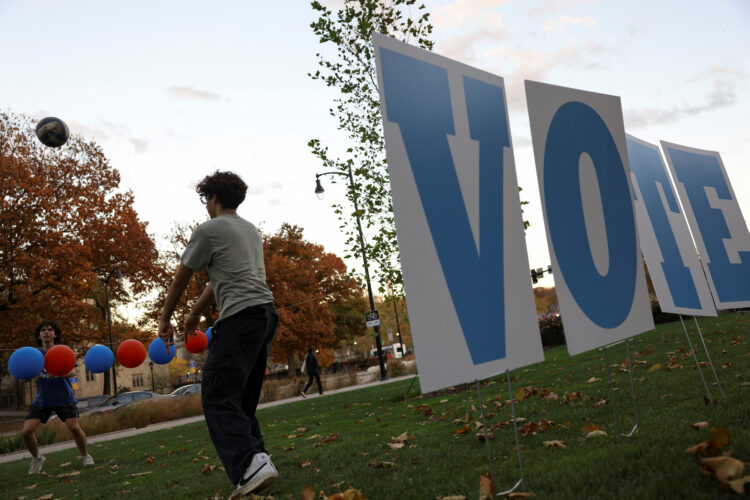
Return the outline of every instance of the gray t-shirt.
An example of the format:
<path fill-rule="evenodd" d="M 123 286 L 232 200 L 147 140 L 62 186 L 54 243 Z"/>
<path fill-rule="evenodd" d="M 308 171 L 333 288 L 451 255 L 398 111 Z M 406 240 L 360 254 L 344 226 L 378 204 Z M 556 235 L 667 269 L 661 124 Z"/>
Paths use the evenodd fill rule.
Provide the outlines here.
<path fill-rule="evenodd" d="M 181 258 L 184 265 L 196 272 L 207 269 L 214 294 L 219 307 L 219 320 L 228 317 L 247 307 L 273 302 L 273 296 L 266 283 L 262 239 L 255 225 L 235 214 L 222 214 L 198 226 L 191 236 L 187 246 Z"/>

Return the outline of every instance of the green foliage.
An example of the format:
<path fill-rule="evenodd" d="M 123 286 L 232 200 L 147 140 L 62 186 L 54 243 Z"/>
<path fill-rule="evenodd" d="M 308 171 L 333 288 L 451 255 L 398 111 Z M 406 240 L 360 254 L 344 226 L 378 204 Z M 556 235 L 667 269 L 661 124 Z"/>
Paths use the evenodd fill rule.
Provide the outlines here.
<path fill-rule="evenodd" d="M 543 346 L 548 347 L 564 345 L 566 344 L 563 325 L 560 316 L 556 316 L 553 314 L 547 316 L 544 318 L 539 320 L 539 327 Z"/>
<path fill-rule="evenodd" d="M 320 161 L 325 171 L 334 171 L 348 176 L 349 169 L 353 171 L 353 185 L 347 186 L 348 205 L 334 204 L 334 211 L 347 238 L 346 243 L 351 252 L 347 257 L 360 257 L 362 251 L 355 220 L 358 214 L 362 220 L 366 255 L 378 265 L 374 267 L 380 286 L 380 291 L 384 293 L 384 283 L 390 283 L 400 291 L 402 281 L 389 180 L 387 169 L 374 55 L 371 40 L 373 31 L 431 50 L 434 43 L 428 39 L 433 29 L 425 5 L 417 5 L 415 0 L 345 0 L 342 8 L 335 12 L 316 0 L 310 4 L 320 17 L 310 25 L 322 45 L 334 45 L 335 52 L 317 53 L 319 69 L 308 76 L 340 91 L 329 113 L 338 121 L 338 126 L 348 137 L 350 146 L 341 157 L 334 156 L 318 139 L 311 139 L 308 144 L 312 152 Z M 330 178 L 333 183 L 341 180 L 337 175 Z M 358 213 L 352 208 L 356 202 Z"/>

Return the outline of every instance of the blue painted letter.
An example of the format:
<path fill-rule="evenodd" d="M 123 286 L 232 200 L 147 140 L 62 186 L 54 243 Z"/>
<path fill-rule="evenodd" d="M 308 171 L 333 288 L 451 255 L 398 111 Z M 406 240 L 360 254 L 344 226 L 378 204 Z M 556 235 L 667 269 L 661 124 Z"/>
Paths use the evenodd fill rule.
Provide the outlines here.
<path fill-rule="evenodd" d="M 463 79 L 469 126 L 471 138 L 479 142 L 479 250 L 476 246 L 446 135 L 455 133 L 447 72 L 443 68 L 381 48 L 380 52 L 387 119 L 399 125 L 409 161 L 442 269 L 472 360 L 476 364 L 504 358 L 506 354 L 503 265 L 502 187 L 503 171 L 503 148 L 510 145 L 502 88 L 466 77 Z"/>
<path fill-rule="evenodd" d="M 580 308 L 593 322 L 604 328 L 614 328 L 623 323 L 630 313 L 633 303 L 637 275 L 638 253 L 635 222 L 627 177 L 620 155 L 608 128 L 600 116 L 589 106 L 580 102 L 568 102 L 558 109 L 549 127 L 544 154 L 544 193 L 549 230 L 560 270 L 566 281 L 573 297 Z M 600 275 L 595 266 L 586 230 L 579 177 L 579 164 L 582 153 L 587 153 L 593 161 L 599 184 L 608 246 L 609 270 L 606 276 Z"/>
<path fill-rule="evenodd" d="M 681 214 L 680 209 L 665 170 L 658 150 L 650 148 L 630 139 L 626 139 L 630 164 L 630 169 L 636 176 L 644 204 L 646 208 L 659 245 L 663 261 L 661 265 L 675 305 L 680 307 L 700 309 L 701 306 L 696 287 L 689 269 L 684 264 L 663 204 L 657 188 L 657 182 L 661 185 L 671 212 Z"/>
<path fill-rule="evenodd" d="M 705 155 L 669 148 L 668 153 L 679 181 L 684 185 L 707 252 L 708 266 L 719 300 L 723 302 L 745 301 L 750 300 L 750 252 L 739 252 L 740 263 L 730 263 L 723 240 L 728 239 L 731 235 L 722 211 L 711 207 L 706 194 L 706 186 L 715 188 L 718 198 L 728 200 L 733 198 L 725 181 L 720 164 L 714 156 Z"/>

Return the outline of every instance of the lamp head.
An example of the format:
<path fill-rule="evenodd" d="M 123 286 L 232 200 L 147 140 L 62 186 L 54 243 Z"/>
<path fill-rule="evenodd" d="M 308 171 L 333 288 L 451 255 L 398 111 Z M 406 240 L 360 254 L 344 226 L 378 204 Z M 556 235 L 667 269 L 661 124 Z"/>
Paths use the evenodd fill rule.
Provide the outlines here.
<path fill-rule="evenodd" d="M 116 279 L 118 279 L 118 280 L 123 278 L 123 274 L 122 274 L 120 269 L 119 266 L 116 266 L 115 271 L 116 269 Z"/>
<path fill-rule="evenodd" d="M 315 193 L 318 198 L 318 199 L 323 200 L 325 191 L 321 184 L 320 180 L 316 176 L 316 184 Z"/>

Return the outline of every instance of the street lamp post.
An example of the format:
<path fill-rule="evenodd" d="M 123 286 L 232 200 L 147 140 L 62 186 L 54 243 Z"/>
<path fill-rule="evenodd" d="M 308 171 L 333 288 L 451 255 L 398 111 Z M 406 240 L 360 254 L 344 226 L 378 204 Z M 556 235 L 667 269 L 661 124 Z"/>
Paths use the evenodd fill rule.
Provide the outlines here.
<path fill-rule="evenodd" d="M 352 198 L 353 202 L 363 262 L 368 293 L 369 298 L 370 310 L 375 312 L 375 308 L 367 258 L 365 250 L 365 243 L 363 233 L 361 227 L 361 222 L 358 209 L 357 199 L 351 166 L 348 166 L 348 174 L 341 172 L 335 171 L 316 174 L 316 185 L 315 192 L 319 199 L 323 198 L 324 189 L 320 182 L 320 177 L 326 175 L 340 175 L 348 177 L 353 196 Z M 379 326 L 375 326 L 376 342 L 381 378 L 381 380 L 386 380 L 387 376 L 383 356 L 381 339 Z"/>
<path fill-rule="evenodd" d="M 111 316 L 108 289 L 108 284 L 113 275 L 116 275 L 116 279 L 120 280 L 123 276 L 118 266 L 116 266 L 108 275 L 105 281 L 105 295 L 107 314 L 107 318 L 109 334 L 109 343 L 111 350 L 113 347 Z M 113 396 L 117 396 L 116 371 L 116 364 L 113 362 L 112 369 L 113 388 L 111 392 Z"/>
<path fill-rule="evenodd" d="M 397 307 L 396 302 L 396 298 L 393 294 L 393 290 L 389 283 L 390 292 L 393 298 L 394 311 L 396 324 L 397 328 L 397 332 L 399 340 L 400 349 L 402 354 L 402 357 L 406 354 L 405 351 L 402 339 L 399 320 Z"/>

